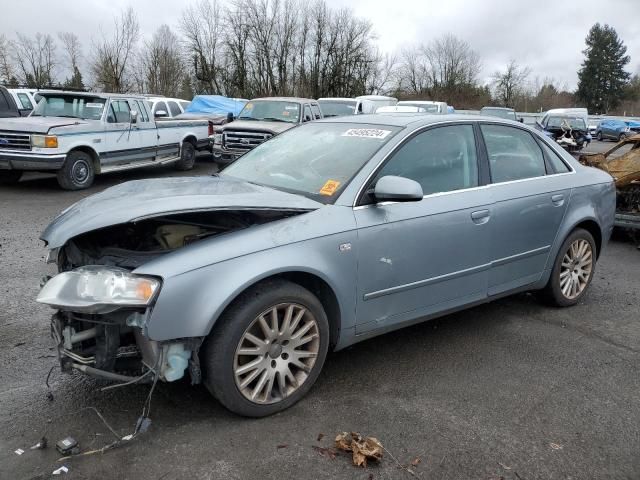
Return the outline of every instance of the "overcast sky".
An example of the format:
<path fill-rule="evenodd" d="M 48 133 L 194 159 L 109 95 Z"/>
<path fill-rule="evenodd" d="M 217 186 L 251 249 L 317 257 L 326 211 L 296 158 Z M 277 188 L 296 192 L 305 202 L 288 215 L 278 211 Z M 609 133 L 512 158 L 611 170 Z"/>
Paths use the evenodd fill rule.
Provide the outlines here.
<path fill-rule="evenodd" d="M 640 0 L 539 0 L 535 1 L 495 0 L 326 0 L 331 7 L 350 7 L 357 15 L 368 18 L 373 24 L 380 48 L 386 51 L 393 52 L 411 44 L 424 43 L 449 32 L 469 42 L 480 55 L 483 66 L 479 81 L 487 81 L 491 73 L 501 68 L 512 58 L 532 69 L 531 79 L 550 77 L 574 90 L 577 82 L 577 72 L 583 57 L 584 39 L 590 27 L 596 22 L 607 23 L 615 28 L 627 46 L 631 61 L 628 70 L 632 73 L 640 73 Z M 138 14 L 143 34 L 150 36 L 157 27 L 164 23 L 174 27 L 183 7 L 193 0 L 57 0 L 20 0 L 19 2 L 4 0 L 5 4 L 0 17 L 0 32 L 12 37 L 18 31 L 27 34 L 73 31 L 81 38 L 88 52 L 92 37 L 101 28 L 107 32 L 112 26 L 112 17 L 125 7 L 133 5 Z"/>

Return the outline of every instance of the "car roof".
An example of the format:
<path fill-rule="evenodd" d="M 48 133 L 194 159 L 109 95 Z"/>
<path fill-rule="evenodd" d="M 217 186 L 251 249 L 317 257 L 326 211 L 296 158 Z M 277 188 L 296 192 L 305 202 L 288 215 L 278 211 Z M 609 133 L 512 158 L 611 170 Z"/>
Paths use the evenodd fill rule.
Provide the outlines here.
<path fill-rule="evenodd" d="M 523 124 L 515 121 L 488 116 L 457 114 L 437 115 L 421 113 L 385 113 L 381 114 L 374 114 L 354 115 L 321 119 L 315 121 L 312 123 L 342 123 L 396 126 L 401 127 L 418 127 L 432 124 L 456 122 L 458 121 L 469 122 L 469 121 L 476 122 L 481 120 L 493 123 L 503 123 L 506 125 L 515 125 L 522 126 Z"/>
<path fill-rule="evenodd" d="M 411 104 L 416 104 L 416 105 L 420 104 L 429 105 L 439 104 L 443 104 L 447 103 L 442 101 L 422 100 L 404 100 L 398 102 L 398 105 Z"/>
<path fill-rule="evenodd" d="M 322 97 L 324 98 L 319 98 L 318 101 L 350 101 L 355 102 L 356 100 L 355 98 L 341 97 Z"/>
<path fill-rule="evenodd" d="M 516 111 L 512 108 L 508 107 L 502 107 L 488 106 L 484 106 L 486 107 L 482 107 L 481 110 L 495 110 L 512 111 Z"/>
<path fill-rule="evenodd" d="M 147 100 L 148 102 L 148 97 L 138 94 L 112 93 L 90 92 L 67 91 L 63 90 L 40 90 L 35 93 L 42 95 L 56 95 L 83 96 L 93 97 L 112 98 L 134 98 L 140 100 Z"/>
<path fill-rule="evenodd" d="M 259 98 L 255 98 L 249 101 L 257 101 L 267 100 L 270 101 L 284 101 L 302 103 L 317 103 L 316 99 L 312 99 L 297 97 L 261 97 Z"/>

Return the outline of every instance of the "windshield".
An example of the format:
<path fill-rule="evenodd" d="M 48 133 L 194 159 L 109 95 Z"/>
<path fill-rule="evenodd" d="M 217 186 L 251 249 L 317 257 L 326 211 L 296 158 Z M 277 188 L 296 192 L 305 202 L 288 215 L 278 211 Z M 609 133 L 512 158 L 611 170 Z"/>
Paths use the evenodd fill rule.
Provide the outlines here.
<path fill-rule="evenodd" d="M 562 128 L 563 124 L 567 125 L 573 129 L 577 129 L 586 130 L 586 124 L 583 118 L 577 117 L 550 117 L 548 121 L 547 128 Z"/>
<path fill-rule="evenodd" d="M 243 120 L 258 120 L 277 121 L 291 123 L 299 123 L 300 115 L 300 106 L 298 103 L 285 101 L 263 101 L 259 100 L 248 102 L 239 114 L 238 119 Z"/>
<path fill-rule="evenodd" d="M 412 106 L 421 108 L 428 113 L 439 113 L 439 108 L 437 104 L 427 104 L 415 103 L 407 102 L 403 102 L 398 104 L 400 106 Z"/>
<path fill-rule="evenodd" d="M 356 107 L 357 102 L 354 100 L 319 100 L 318 103 L 320 104 L 324 117 L 332 117 L 354 115 Z"/>
<path fill-rule="evenodd" d="M 42 96 L 32 114 L 32 116 L 45 116 L 100 120 L 106 102 L 106 98 L 84 96 L 62 95 L 42 95 Z"/>
<path fill-rule="evenodd" d="M 511 120 L 516 120 L 516 116 L 515 111 L 506 109 L 484 108 L 479 112 L 483 115 L 496 117 Z"/>
<path fill-rule="evenodd" d="M 310 123 L 287 131 L 262 144 L 244 155 L 223 171 L 221 175 L 237 178 L 250 182 L 308 196 L 325 203 L 332 202 L 360 169 L 371 159 L 373 155 L 399 131 L 399 127 L 363 124 L 337 123 Z"/>

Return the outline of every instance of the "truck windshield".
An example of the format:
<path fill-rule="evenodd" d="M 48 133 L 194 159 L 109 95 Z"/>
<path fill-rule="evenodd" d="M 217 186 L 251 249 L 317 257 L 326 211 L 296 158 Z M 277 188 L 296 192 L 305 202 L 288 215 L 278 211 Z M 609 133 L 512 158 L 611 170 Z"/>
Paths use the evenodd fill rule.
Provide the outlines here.
<path fill-rule="evenodd" d="M 79 95 L 53 95 L 49 94 L 42 96 L 32 114 L 32 116 L 52 117 L 65 117 L 72 118 L 100 120 L 107 100 L 104 98 Z"/>
<path fill-rule="evenodd" d="M 357 100 L 320 100 L 317 102 L 321 105 L 322 112 L 325 118 L 330 117 L 346 116 L 350 115 L 354 115 L 357 103 Z"/>
<path fill-rule="evenodd" d="M 294 102 L 282 101 L 258 100 L 248 102 L 238 116 L 238 120 L 253 120 L 276 121 L 291 123 L 299 123 L 300 115 L 300 105 Z"/>
<path fill-rule="evenodd" d="M 351 123 L 323 123 L 306 124 L 289 130 L 260 145 L 247 153 L 223 171 L 220 175 L 241 179 L 253 183 L 307 196 L 324 203 L 332 203 L 342 190 L 379 149 L 401 130 L 394 126 Z"/>

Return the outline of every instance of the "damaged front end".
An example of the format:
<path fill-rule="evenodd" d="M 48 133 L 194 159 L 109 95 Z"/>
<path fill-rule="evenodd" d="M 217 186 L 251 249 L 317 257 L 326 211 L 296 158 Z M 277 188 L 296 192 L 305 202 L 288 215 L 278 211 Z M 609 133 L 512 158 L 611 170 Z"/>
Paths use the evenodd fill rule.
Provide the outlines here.
<path fill-rule="evenodd" d="M 269 209 L 202 211 L 160 215 L 85 232 L 69 239 L 61 246 L 50 250 L 49 261 L 57 263 L 59 274 L 45 282 L 36 300 L 59 310 L 53 315 L 51 325 L 52 335 L 57 345 L 62 371 L 78 370 L 90 375 L 123 382 L 153 380 L 152 372 L 162 380 L 170 382 L 183 378 L 188 371 L 193 383 L 200 383 L 201 377 L 198 354 L 203 338 L 180 338 L 159 342 L 148 337 L 146 328 L 153 312 L 154 303 L 162 289 L 162 278 L 136 274 L 135 269 L 158 258 L 207 239 L 303 213 L 305 210 Z"/>
<path fill-rule="evenodd" d="M 563 148 L 571 152 L 578 151 L 584 148 L 590 143 L 591 139 L 586 124 L 582 125 L 584 122 L 580 119 L 574 119 L 564 118 L 560 120 L 559 125 L 553 127 L 549 126 L 547 131 L 552 138 Z"/>

